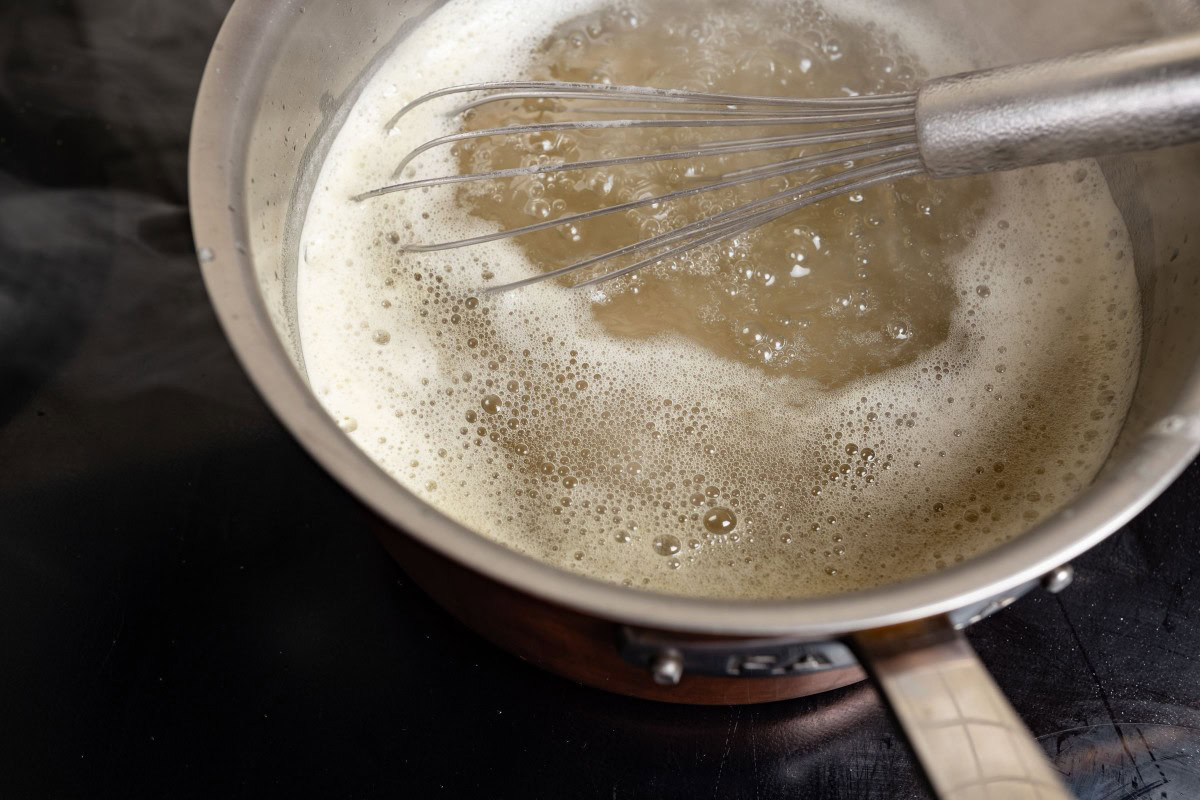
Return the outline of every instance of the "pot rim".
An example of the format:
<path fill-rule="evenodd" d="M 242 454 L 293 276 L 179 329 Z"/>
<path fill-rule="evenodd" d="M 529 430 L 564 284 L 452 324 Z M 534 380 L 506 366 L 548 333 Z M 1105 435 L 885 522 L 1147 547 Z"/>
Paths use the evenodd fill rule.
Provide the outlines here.
<path fill-rule="evenodd" d="M 226 18 L 207 62 L 194 113 L 189 150 L 189 197 L 194 239 L 207 289 L 222 326 L 246 372 L 275 414 L 316 460 L 358 498 L 393 525 L 439 553 L 514 589 L 605 619 L 666 630 L 745 635 L 786 635 L 801 639 L 827 638 L 943 614 L 1000 596 L 1011 595 L 1100 542 L 1131 519 L 1163 491 L 1200 450 L 1200 364 L 1195 364 L 1173 410 L 1132 445 L 1122 465 L 1104 469 L 1096 481 L 1064 508 L 1008 543 L 941 571 L 884 587 L 819 598 L 784 600 L 728 600 L 660 594 L 584 577 L 533 559 L 485 538 L 437 511 L 388 475 L 344 434 L 316 398 L 284 349 L 258 288 L 245 220 L 239 216 L 245 182 L 243 156 L 265 76 L 261 50 L 280 18 L 270 0 L 237 0 Z"/>

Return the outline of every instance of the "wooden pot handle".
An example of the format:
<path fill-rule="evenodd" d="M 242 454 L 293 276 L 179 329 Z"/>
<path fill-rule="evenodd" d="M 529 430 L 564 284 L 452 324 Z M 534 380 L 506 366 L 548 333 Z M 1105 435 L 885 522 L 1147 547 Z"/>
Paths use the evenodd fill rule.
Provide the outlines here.
<path fill-rule="evenodd" d="M 937 619 L 859 633 L 852 640 L 861 662 L 872 675 L 901 726 L 939 800 L 984 800 L 989 797 L 1016 800 L 1071 800 L 1071 793 L 964 637 L 945 620 Z"/>

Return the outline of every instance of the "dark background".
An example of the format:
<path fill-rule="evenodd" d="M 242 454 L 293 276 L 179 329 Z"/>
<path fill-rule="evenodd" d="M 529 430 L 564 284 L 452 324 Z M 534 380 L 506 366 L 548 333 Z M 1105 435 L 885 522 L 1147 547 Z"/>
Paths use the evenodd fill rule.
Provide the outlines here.
<path fill-rule="evenodd" d="M 366 513 L 291 440 L 250 387 L 218 329 L 196 268 L 186 210 L 186 149 L 191 107 L 205 58 L 228 3 L 221 0 L 0 0 L 0 797 L 321 797 L 470 796 L 542 798 L 924 798 L 905 750 L 869 685 L 767 707 L 687 708 L 629 700 L 576 686 L 512 659 L 461 629 L 411 585 L 369 534 Z M 1200 472 L 1194 465 L 1147 513 L 1078 562 L 1076 583 L 1059 597 L 1036 593 L 970 630 L 971 640 L 1075 790 L 1088 799 L 1200 798 L 1200 629 L 1198 625 Z"/>

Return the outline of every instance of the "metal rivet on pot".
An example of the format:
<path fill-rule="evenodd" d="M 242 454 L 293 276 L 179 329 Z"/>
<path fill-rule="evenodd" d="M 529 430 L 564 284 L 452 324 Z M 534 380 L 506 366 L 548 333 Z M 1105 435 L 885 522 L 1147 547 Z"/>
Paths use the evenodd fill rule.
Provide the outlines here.
<path fill-rule="evenodd" d="M 1047 591 L 1051 593 L 1057 593 L 1068 587 L 1072 582 L 1074 575 L 1072 566 L 1068 563 L 1055 569 L 1043 576 L 1042 581 L 1042 587 Z"/>
<path fill-rule="evenodd" d="M 667 650 L 659 653 L 653 658 L 650 664 L 651 675 L 656 684 L 667 686 L 677 685 L 681 680 L 683 673 L 683 661 L 682 656 L 677 650 Z"/>

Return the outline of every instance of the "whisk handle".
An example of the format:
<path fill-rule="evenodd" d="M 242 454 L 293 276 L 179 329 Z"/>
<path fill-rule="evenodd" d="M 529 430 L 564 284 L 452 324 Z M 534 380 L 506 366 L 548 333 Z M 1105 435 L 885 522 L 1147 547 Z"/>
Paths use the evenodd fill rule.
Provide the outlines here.
<path fill-rule="evenodd" d="M 1200 140 L 1200 33 L 1142 44 L 1092 51 L 1060 58 L 938 78 L 924 84 L 918 95 L 916 108 L 917 136 L 926 171 L 937 178 L 988 172 L 1115 153 L 1159 148 Z"/>

